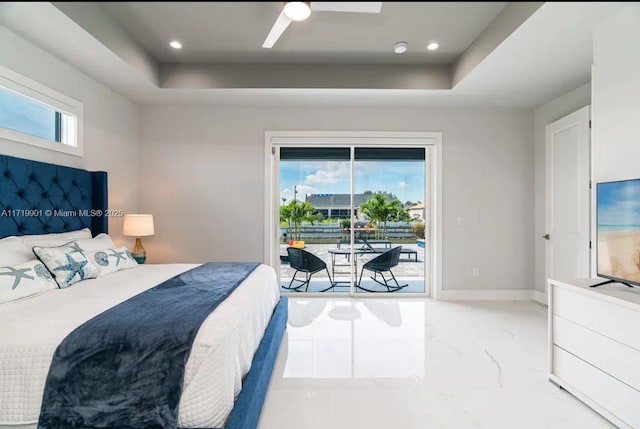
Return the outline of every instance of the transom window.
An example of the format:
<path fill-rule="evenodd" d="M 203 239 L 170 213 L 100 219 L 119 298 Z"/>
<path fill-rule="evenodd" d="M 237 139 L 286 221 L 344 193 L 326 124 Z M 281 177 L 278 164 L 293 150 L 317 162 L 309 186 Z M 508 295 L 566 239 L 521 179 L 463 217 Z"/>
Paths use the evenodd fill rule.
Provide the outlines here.
<path fill-rule="evenodd" d="M 81 103 L 3 67 L 0 67 L 0 138 L 20 143 L 28 144 L 75 155 L 82 156 L 82 135 L 81 131 L 83 108 Z"/>

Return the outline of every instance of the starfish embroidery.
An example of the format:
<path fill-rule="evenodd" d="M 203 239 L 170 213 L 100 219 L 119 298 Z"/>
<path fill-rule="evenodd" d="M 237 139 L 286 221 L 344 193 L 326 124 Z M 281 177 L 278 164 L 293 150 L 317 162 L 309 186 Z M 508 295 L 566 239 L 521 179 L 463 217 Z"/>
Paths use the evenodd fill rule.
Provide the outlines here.
<path fill-rule="evenodd" d="M 31 268 L 21 269 L 16 269 L 12 267 L 2 267 L 5 269 L 10 271 L 8 272 L 4 272 L 0 273 L 0 275 L 14 276 L 14 282 L 11 289 L 14 290 L 19 284 L 22 278 L 30 279 L 31 281 L 35 277 L 25 274 L 32 269 Z"/>
<path fill-rule="evenodd" d="M 85 277 L 84 267 L 87 265 L 88 261 L 86 260 L 79 262 L 72 258 L 70 254 L 66 254 L 67 264 L 54 268 L 54 271 L 70 271 L 64 283 L 69 283 L 75 276 L 77 273 L 80 277 L 80 279 L 84 279 Z"/>
<path fill-rule="evenodd" d="M 124 251 L 120 252 L 119 252 L 115 250 L 111 249 L 112 251 L 113 252 L 108 255 L 117 258 L 116 261 L 115 266 L 118 266 L 121 259 L 124 260 L 128 259 L 127 258 Z"/>
<path fill-rule="evenodd" d="M 72 243 L 65 245 L 73 250 L 70 251 L 70 253 L 83 253 L 83 248 L 82 250 L 77 242 L 72 242 Z"/>

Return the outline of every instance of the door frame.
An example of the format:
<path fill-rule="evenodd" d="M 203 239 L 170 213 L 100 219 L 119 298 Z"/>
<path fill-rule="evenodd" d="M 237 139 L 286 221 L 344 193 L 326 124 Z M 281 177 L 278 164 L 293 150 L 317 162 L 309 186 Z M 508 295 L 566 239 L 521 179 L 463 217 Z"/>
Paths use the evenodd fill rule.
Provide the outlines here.
<path fill-rule="evenodd" d="M 279 260 L 279 228 L 276 228 L 276 219 L 279 219 L 279 180 L 279 152 L 275 147 L 298 146 L 303 145 L 308 147 L 319 146 L 351 146 L 424 147 L 426 159 L 425 167 L 429 186 L 425 187 L 426 200 L 430 201 L 429 224 L 431 251 L 428 259 L 430 276 L 428 284 L 423 294 L 402 294 L 396 296 L 404 298 L 432 296 L 436 300 L 442 290 L 443 221 L 442 216 L 442 144 L 443 132 L 385 131 L 265 131 L 264 161 L 265 167 L 264 193 L 265 197 L 264 250 L 264 263 L 276 268 Z M 304 297 L 322 296 L 326 297 L 328 293 L 307 293 Z M 387 296 L 391 294 L 357 294 L 357 298 L 383 295 Z M 343 292 L 338 296 L 346 296 Z"/>
<path fill-rule="evenodd" d="M 544 230 L 545 234 L 552 234 L 552 209 L 553 193 L 552 184 L 549 178 L 553 167 L 553 163 L 550 134 L 550 126 L 554 125 L 558 125 L 563 128 L 555 132 L 569 128 L 575 123 L 572 116 L 586 112 L 588 119 L 588 138 L 589 158 L 587 163 L 589 182 L 588 199 L 588 224 L 589 240 L 590 244 L 588 261 L 589 267 L 589 275 L 594 277 L 595 261 L 595 253 L 593 247 L 593 243 L 595 235 L 595 223 L 594 219 L 595 207 L 595 186 L 593 186 L 593 140 L 591 134 L 591 106 L 587 105 L 545 125 L 545 221 Z M 548 302 L 549 291 L 548 290 L 548 282 L 550 274 L 552 257 L 548 240 L 545 240 L 544 247 L 544 276 L 545 280 L 544 301 Z"/>

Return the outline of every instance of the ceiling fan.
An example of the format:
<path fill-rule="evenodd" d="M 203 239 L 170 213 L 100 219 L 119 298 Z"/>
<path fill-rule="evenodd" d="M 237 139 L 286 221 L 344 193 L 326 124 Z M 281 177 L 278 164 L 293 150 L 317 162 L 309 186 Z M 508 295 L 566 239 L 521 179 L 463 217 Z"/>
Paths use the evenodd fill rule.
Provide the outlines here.
<path fill-rule="evenodd" d="M 282 10 L 265 40 L 262 46 L 264 48 L 272 48 L 277 41 L 292 21 L 301 21 L 307 19 L 310 15 L 312 11 L 317 12 L 340 12 L 363 13 L 380 13 L 383 2 L 285 2 Z"/>

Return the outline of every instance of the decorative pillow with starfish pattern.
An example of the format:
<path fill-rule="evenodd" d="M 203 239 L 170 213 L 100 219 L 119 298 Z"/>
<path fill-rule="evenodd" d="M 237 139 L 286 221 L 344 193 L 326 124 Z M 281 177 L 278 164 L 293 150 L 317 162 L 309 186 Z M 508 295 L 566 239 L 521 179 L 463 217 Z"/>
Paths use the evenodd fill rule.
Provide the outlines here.
<path fill-rule="evenodd" d="M 58 289 L 58 286 L 42 262 L 35 259 L 31 261 L 11 266 L 0 267 L 0 304 L 10 302 L 22 298 L 38 294 L 45 291 L 53 289 Z"/>
<path fill-rule="evenodd" d="M 87 255 L 77 242 L 72 242 L 56 247 L 46 247 L 34 246 L 33 251 L 38 258 L 42 261 L 49 271 L 54 277 L 60 288 L 66 288 L 79 281 L 92 278 L 96 278 L 99 274 L 99 270 L 93 262 L 89 260 Z"/>
<path fill-rule="evenodd" d="M 126 247 L 119 247 L 117 248 L 110 248 L 98 251 L 88 252 L 89 258 L 99 269 L 99 273 L 98 277 L 102 277 L 108 274 L 121 270 L 136 267 L 138 264 L 127 249 Z"/>

